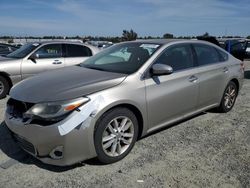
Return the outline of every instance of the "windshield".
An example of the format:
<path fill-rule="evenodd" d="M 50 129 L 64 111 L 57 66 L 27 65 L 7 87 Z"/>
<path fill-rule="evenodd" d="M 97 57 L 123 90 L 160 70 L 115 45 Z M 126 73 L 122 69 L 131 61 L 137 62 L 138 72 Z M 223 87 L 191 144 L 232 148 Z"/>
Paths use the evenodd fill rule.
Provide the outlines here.
<path fill-rule="evenodd" d="M 96 55 L 90 58 L 84 62 L 80 64 L 80 66 L 88 68 L 106 71 L 111 72 L 115 72 L 119 73 L 130 74 L 136 72 L 152 55 L 160 46 L 159 44 L 155 44 L 149 43 L 150 44 L 139 42 L 131 42 L 129 43 L 123 43 L 112 46 L 100 52 Z"/>
<path fill-rule="evenodd" d="M 23 46 L 15 51 L 7 55 L 6 57 L 15 58 L 24 58 L 26 56 L 41 44 L 37 43 L 33 43 L 31 44 L 27 44 Z"/>

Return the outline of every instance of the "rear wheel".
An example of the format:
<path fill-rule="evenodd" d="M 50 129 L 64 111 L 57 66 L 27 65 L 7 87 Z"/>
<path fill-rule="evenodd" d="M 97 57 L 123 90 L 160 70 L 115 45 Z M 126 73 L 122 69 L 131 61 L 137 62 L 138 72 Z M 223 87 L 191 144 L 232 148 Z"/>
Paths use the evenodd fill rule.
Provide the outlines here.
<path fill-rule="evenodd" d="M 115 162 L 120 160 L 126 156 L 130 152 L 134 145 L 137 139 L 138 133 L 138 123 L 137 119 L 133 113 L 129 109 L 125 108 L 116 108 L 109 111 L 102 116 L 97 123 L 94 138 L 95 146 L 97 154 L 99 161 L 106 164 Z"/>
<path fill-rule="evenodd" d="M 233 107 L 236 100 L 237 95 L 238 93 L 238 89 L 235 83 L 231 81 L 230 81 L 227 86 L 224 92 L 223 97 L 221 101 L 220 105 L 218 109 L 219 112 L 225 113 L 230 111 Z"/>
<path fill-rule="evenodd" d="M 8 82 L 4 77 L 0 76 L 0 99 L 5 98 L 7 94 L 9 91 L 10 87 Z"/>

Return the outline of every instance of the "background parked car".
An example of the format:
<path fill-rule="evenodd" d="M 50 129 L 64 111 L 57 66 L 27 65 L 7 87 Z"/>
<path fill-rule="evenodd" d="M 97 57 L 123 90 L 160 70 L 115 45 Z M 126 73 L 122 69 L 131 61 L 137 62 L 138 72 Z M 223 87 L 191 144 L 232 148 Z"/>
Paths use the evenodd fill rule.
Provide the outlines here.
<path fill-rule="evenodd" d="M 0 43 L 0 55 L 6 55 L 18 49 L 17 47 L 13 46 L 8 44 Z"/>
<path fill-rule="evenodd" d="M 247 48 L 247 41 L 243 39 L 233 39 L 231 40 L 226 40 L 225 43 L 225 50 L 226 50 L 230 53 L 235 57 L 241 60 L 242 61 L 246 58 L 247 58 L 246 50 Z"/>
<path fill-rule="evenodd" d="M 247 57 L 245 57 L 249 59 L 250 57 L 250 41 L 248 39 L 247 43 L 246 54 Z"/>
<path fill-rule="evenodd" d="M 218 41 L 215 37 L 211 36 L 201 36 L 197 37 L 198 40 L 202 40 L 207 41 L 219 46 L 227 51 L 233 55 L 233 56 L 242 61 L 247 58 L 247 41 L 244 39 L 223 39 Z"/>
<path fill-rule="evenodd" d="M 25 44 L 21 43 L 12 43 L 11 45 L 17 48 L 19 48 L 23 46 Z"/>
<path fill-rule="evenodd" d="M 99 49 L 93 46 L 80 43 L 53 41 L 48 42 L 44 42 L 30 43 L 23 46 L 19 49 L 9 54 L 4 57 L 0 57 L 0 98 L 4 98 L 9 91 L 12 85 L 26 78 L 34 75 L 38 73 L 50 70 L 67 66 L 79 64 L 85 60 L 89 57 L 99 52 Z"/>

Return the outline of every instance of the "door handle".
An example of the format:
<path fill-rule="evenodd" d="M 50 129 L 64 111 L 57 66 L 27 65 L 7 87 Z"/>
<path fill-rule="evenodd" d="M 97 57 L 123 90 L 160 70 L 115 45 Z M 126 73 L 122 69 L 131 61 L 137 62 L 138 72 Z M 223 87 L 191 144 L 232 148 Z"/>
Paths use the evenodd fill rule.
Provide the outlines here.
<path fill-rule="evenodd" d="M 229 69 L 226 67 L 224 67 L 223 70 L 224 73 L 228 73 Z"/>
<path fill-rule="evenodd" d="M 194 83 L 199 79 L 195 76 L 193 75 L 188 78 L 189 82 L 193 82 Z"/>
<path fill-rule="evenodd" d="M 62 64 L 62 62 L 58 60 L 53 60 L 55 61 L 51 64 L 57 64 L 55 65 L 59 64 Z"/>

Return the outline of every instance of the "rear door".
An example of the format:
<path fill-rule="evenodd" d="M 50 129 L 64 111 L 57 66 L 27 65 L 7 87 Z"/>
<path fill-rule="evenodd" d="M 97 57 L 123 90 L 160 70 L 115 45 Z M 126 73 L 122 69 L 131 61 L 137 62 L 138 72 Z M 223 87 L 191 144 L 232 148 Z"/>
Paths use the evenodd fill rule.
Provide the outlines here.
<path fill-rule="evenodd" d="M 79 64 L 86 60 L 87 59 L 91 56 L 92 56 L 92 52 L 91 49 L 86 46 L 78 44 L 64 44 L 66 52 L 65 55 L 65 66 L 69 66 Z"/>
<path fill-rule="evenodd" d="M 196 58 L 198 62 L 199 67 L 198 68 L 198 73 L 197 75 L 199 79 L 199 97 L 198 108 L 203 108 L 217 103 L 220 102 L 222 95 L 227 83 L 226 83 L 228 79 L 229 66 L 227 61 L 226 60 L 227 57 L 223 57 L 216 48 L 209 45 L 203 44 L 193 44 L 193 47 L 196 54 Z"/>
<path fill-rule="evenodd" d="M 22 75 L 22 79 L 24 79 L 30 76 L 43 72 L 50 70 L 64 67 L 64 58 L 62 55 L 62 44 L 58 43 L 59 44 L 47 44 L 42 46 L 38 49 L 32 54 L 32 58 L 25 59 L 23 60 L 21 69 Z"/>
<path fill-rule="evenodd" d="M 195 68 L 195 64 L 193 58 L 193 54 L 191 48 L 189 44 L 179 44 L 167 48 L 160 56 L 155 63 L 166 64 L 172 67 L 174 71 L 171 75 L 166 75 L 148 78 L 145 80 L 146 90 L 147 104 L 149 125 L 153 127 L 148 131 L 150 131 L 165 125 L 167 123 L 195 110 L 198 100 L 199 86 L 197 81 L 197 77 Z"/>

